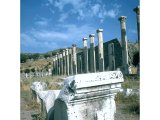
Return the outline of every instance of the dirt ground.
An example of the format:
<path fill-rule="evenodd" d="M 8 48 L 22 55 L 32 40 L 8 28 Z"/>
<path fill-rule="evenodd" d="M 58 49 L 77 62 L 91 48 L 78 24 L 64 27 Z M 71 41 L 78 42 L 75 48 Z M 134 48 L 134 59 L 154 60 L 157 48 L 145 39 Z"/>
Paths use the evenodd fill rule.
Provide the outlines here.
<path fill-rule="evenodd" d="M 20 105 L 21 103 L 20 119 L 23 120 L 35 120 L 30 116 L 33 115 L 31 114 L 38 113 L 38 109 L 28 109 L 28 107 L 26 99 L 29 98 L 30 94 L 30 93 L 24 91 L 29 91 L 29 85 L 31 84 L 23 84 L 23 86 L 21 86 L 21 92 L 23 89 L 23 95 L 21 96 L 21 100 L 19 101 L 21 101 Z M 125 104 L 116 104 L 116 109 L 115 120 L 138 120 L 140 119 L 140 115 L 134 114 L 136 113 L 127 112 L 124 110 L 125 106 Z M 52 79 L 48 82 L 50 82 L 49 87 L 50 87 L 49 89 L 53 88 L 57 87 L 55 88 L 61 88 L 57 85 L 58 86 L 55 86 L 55 82 L 61 82 L 63 81 L 53 80 Z M 131 85 L 130 83 L 126 82 L 127 84 L 124 85 L 128 87 L 127 85 Z M 136 84 L 135 86 L 137 86 Z M 33 106 L 32 108 L 34 108 Z"/>
<path fill-rule="evenodd" d="M 123 109 L 124 105 L 120 104 L 122 105 L 118 104 L 120 105 L 116 105 L 116 110 L 117 108 L 115 116 L 115 120 L 139 120 L 140 118 L 139 119 L 140 116 L 139 115 L 127 112 L 126 113 Z M 38 109 L 37 111 L 35 110 L 27 110 L 26 107 L 26 103 L 24 99 L 22 97 L 21 100 L 21 110 L 20 114 L 22 114 L 20 116 L 21 120 L 32 120 L 33 118 L 31 116 L 32 114 L 37 113 Z"/>
<path fill-rule="evenodd" d="M 20 99 L 21 103 L 20 107 L 21 105 L 20 118 L 22 120 L 33 120 L 33 117 L 32 119 L 31 115 L 38 112 L 38 110 L 27 110 L 26 107 L 27 109 L 27 104 L 25 100 L 22 98 L 21 97 L 21 101 Z"/>

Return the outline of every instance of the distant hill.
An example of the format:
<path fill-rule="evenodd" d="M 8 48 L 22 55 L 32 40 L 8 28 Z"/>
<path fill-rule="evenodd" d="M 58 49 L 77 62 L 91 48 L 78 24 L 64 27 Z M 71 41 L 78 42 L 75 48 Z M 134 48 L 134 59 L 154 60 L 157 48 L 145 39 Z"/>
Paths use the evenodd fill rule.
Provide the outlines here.
<path fill-rule="evenodd" d="M 56 53 L 61 52 L 65 49 L 58 49 L 56 50 L 51 51 L 44 53 L 21 53 L 20 58 L 21 66 L 20 68 L 21 72 L 29 71 L 33 71 L 38 70 L 38 71 L 45 70 L 47 71 L 50 67 L 51 69 L 53 65 L 53 57 L 54 55 L 55 57 Z M 82 50 L 82 48 L 78 48 L 77 46 L 77 52 L 83 51 Z"/>

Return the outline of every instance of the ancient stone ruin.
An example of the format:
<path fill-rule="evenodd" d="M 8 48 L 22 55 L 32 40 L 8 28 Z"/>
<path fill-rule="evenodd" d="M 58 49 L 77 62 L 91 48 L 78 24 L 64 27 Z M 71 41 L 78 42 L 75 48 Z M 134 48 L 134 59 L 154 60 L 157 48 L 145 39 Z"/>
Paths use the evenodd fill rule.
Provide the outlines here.
<path fill-rule="evenodd" d="M 94 40 L 95 34 L 89 34 L 90 44 L 90 48 L 88 48 L 87 42 L 87 38 L 83 38 L 83 50 L 77 52 L 76 45 L 74 44 L 70 47 L 56 54 L 53 59 L 53 72 L 52 70 L 53 75 L 65 75 L 63 87 L 61 90 L 51 90 L 41 89 L 39 85 L 43 85 L 39 83 L 35 84 L 34 82 L 31 87 L 32 91 L 33 98 L 37 100 L 38 99 L 41 106 L 41 113 L 46 119 L 51 120 L 114 120 L 114 115 L 116 111 L 116 106 L 114 98 L 117 92 L 121 91 L 121 84 L 124 80 L 122 75 L 130 74 L 131 72 L 129 68 L 129 62 L 128 45 L 126 31 L 126 23 L 125 25 L 126 17 L 121 15 L 118 20 L 120 21 L 121 35 L 121 42 L 116 38 L 104 43 L 103 42 L 103 29 L 97 29 L 98 43 L 97 47 L 94 44 Z M 137 19 L 139 19 L 139 14 L 137 11 L 139 7 L 133 10 L 137 12 Z M 129 94 L 132 90 L 128 89 L 126 93 Z M 139 28 L 139 20 L 137 25 Z"/>
<path fill-rule="evenodd" d="M 45 119 L 54 120 L 76 120 L 74 119 L 83 120 L 114 120 L 114 115 L 116 111 L 116 107 L 114 98 L 117 92 L 119 92 L 121 88 L 121 83 L 124 81 L 122 72 L 120 71 L 111 71 L 107 72 L 101 72 L 85 74 L 80 74 L 71 76 L 64 78 L 64 84 L 62 89 L 60 90 L 38 90 L 36 93 L 40 100 L 41 110 L 41 114 L 47 118 Z M 34 92 L 36 90 L 31 87 L 31 88 Z"/>
<path fill-rule="evenodd" d="M 53 75 L 71 75 L 76 74 L 89 73 L 107 71 L 115 70 L 120 69 L 123 73 L 124 74 L 131 74 L 130 65 L 131 67 L 131 62 L 130 58 L 133 57 L 129 54 L 128 45 L 128 41 L 126 31 L 126 21 L 127 17 L 125 16 L 120 16 L 118 19 L 120 22 L 121 35 L 121 39 L 120 41 L 116 38 L 104 43 L 103 40 L 103 29 L 98 29 L 96 30 L 98 39 L 98 44 L 99 45 L 95 46 L 94 34 L 90 34 L 89 36 L 90 42 L 90 47 L 88 47 L 87 42 L 88 38 L 83 38 L 83 50 L 79 51 L 77 51 L 76 46 L 74 43 L 71 47 L 67 48 L 61 52 L 57 53 L 54 57 L 53 64 Z M 139 10 L 139 6 L 134 9 L 134 12 L 136 12 L 137 21 L 138 45 L 139 43 L 139 36 L 140 32 L 139 27 L 140 23 L 139 19 L 140 17 Z"/>

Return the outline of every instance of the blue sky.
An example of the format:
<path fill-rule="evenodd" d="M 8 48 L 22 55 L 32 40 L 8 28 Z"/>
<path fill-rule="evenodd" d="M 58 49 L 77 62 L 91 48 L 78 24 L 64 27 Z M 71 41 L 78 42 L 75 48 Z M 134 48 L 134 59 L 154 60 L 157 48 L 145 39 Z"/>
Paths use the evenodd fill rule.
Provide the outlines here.
<path fill-rule="evenodd" d="M 89 34 L 94 33 L 95 35 L 95 42 L 97 46 L 97 35 L 96 30 L 101 27 L 104 31 L 103 34 L 104 42 L 108 41 L 112 39 L 116 38 L 120 39 L 121 37 L 120 24 L 118 20 L 118 16 L 127 16 L 126 24 L 127 30 L 127 38 L 131 41 L 137 40 L 136 16 L 132 9 L 139 5 L 139 0 L 21 0 L 21 31 L 20 36 L 21 52 L 42 53 L 46 52 L 60 48 L 64 48 L 69 47 L 73 44 L 75 44 L 79 47 L 82 47 L 82 38 L 87 36 L 88 40 L 88 47 L 89 45 Z"/>

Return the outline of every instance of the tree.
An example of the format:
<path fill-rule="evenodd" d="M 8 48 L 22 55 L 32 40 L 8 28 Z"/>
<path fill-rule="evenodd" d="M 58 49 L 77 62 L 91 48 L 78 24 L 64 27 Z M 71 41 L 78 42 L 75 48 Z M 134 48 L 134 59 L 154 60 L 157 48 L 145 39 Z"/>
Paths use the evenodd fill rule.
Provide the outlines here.
<path fill-rule="evenodd" d="M 32 68 L 31 71 L 32 72 L 34 73 L 35 72 L 35 68 Z"/>
<path fill-rule="evenodd" d="M 136 52 L 133 56 L 133 60 L 132 64 L 135 66 L 137 66 L 139 63 L 139 52 Z"/>
<path fill-rule="evenodd" d="M 26 73 L 30 73 L 30 69 L 25 69 L 24 73 L 25 72 Z"/>
<path fill-rule="evenodd" d="M 36 60 L 39 58 L 40 54 L 38 53 L 36 53 L 32 55 L 32 57 L 35 61 Z"/>
<path fill-rule="evenodd" d="M 20 56 L 20 61 L 21 63 L 25 63 L 27 60 L 28 58 L 29 60 L 29 56 L 27 54 L 21 53 Z"/>
<path fill-rule="evenodd" d="M 51 55 L 47 53 L 45 54 L 44 55 L 45 60 L 46 58 L 51 57 Z"/>

